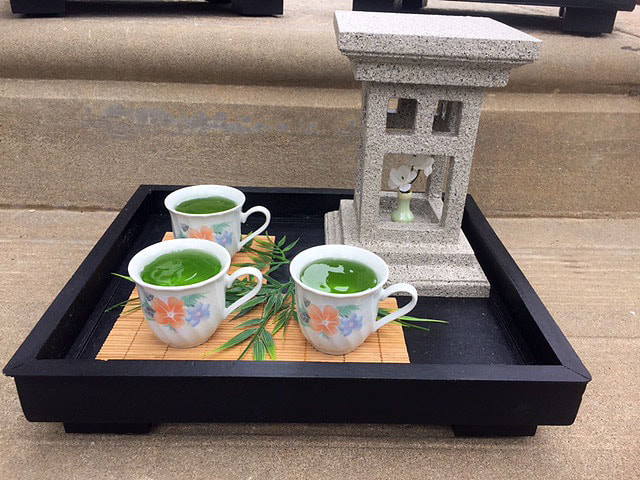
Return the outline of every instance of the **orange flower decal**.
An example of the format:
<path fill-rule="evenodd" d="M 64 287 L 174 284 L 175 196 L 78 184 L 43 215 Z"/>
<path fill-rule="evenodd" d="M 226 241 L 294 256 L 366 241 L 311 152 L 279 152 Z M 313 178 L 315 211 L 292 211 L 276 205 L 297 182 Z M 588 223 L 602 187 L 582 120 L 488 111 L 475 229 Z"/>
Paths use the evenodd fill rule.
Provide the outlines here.
<path fill-rule="evenodd" d="M 160 325 L 169 325 L 175 329 L 182 327 L 185 323 L 186 310 L 184 306 L 184 302 L 180 299 L 175 297 L 169 297 L 167 303 L 155 297 L 150 304 L 155 311 L 154 320 Z"/>
<path fill-rule="evenodd" d="M 339 312 L 337 308 L 327 305 L 323 309 L 312 303 L 308 308 L 308 312 L 310 319 L 309 324 L 312 329 L 317 332 L 326 334 L 328 336 L 334 336 L 338 331 L 338 327 L 340 323 Z"/>
<path fill-rule="evenodd" d="M 200 230 L 193 228 L 189 228 L 187 235 L 190 238 L 196 238 L 208 240 L 215 241 L 214 231 L 211 227 L 204 225 L 206 226 L 202 226 Z"/>

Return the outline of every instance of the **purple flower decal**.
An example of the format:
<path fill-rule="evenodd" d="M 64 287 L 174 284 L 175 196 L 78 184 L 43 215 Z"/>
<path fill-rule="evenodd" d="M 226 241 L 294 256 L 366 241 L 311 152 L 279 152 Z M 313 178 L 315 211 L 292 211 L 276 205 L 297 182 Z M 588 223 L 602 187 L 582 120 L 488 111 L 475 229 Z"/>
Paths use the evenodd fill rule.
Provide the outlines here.
<path fill-rule="evenodd" d="M 150 294 L 145 290 L 143 288 L 139 287 L 141 306 L 143 313 L 149 318 L 153 319 L 156 312 L 151 305 L 151 303 L 154 299 L 154 295 Z"/>
<path fill-rule="evenodd" d="M 215 235 L 216 241 L 220 245 L 225 247 L 231 245 L 233 238 L 232 233 L 228 231 L 226 231 L 221 234 L 217 234 Z"/>
<path fill-rule="evenodd" d="M 208 319 L 210 315 L 210 310 L 209 312 L 210 305 L 206 304 L 198 303 L 195 307 L 191 307 L 187 308 L 187 316 L 186 321 L 193 327 L 197 326 L 201 321 Z"/>
<path fill-rule="evenodd" d="M 143 300 L 142 303 L 142 309 L 145 315 L 149 318 L 153 319 L 155 315 L 156 312 L 148 302 Z"/>
<path fill-rule="evenodd" d="M 142 292 L 143 300 L 146 300 L 147 302 L 151 302 L 154 298 L 154 295 L 141 288 L 138 289 L 143 291 Z"/>
<path fill-rule="evenodd" d="M 306 311 L 302 311 L 298 313 L 298 318 L 301 324 L 305 326 L 309 325 L 310 319 L 309 315 Z"/>
<path fill-rule="evenodd" d="M 355 330 L 359 330 L 362 326 L 363 317 L 358 315 L 354 311 L 347 319 L 343 318 L 339 327 L 338 327 L 341 332 L 344 336 L 348 336 Z"/>

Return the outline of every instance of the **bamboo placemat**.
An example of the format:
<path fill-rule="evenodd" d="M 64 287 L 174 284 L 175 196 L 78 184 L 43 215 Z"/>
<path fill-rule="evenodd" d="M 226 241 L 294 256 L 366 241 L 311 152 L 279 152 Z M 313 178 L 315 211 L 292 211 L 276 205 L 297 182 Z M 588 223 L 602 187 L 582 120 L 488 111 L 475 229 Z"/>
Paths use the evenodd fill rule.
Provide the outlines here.
<path fill-rule="evenodd" d="M 226 319 L 221 323 L 211 338 L 202 345 L 187 349 L 171 348 L 156 338 L 148 326 L 142 310 L 121 315 L 116 322 L 95 359 L 101 360 L 230 360 L 237 360 L 246 345 L 239 345 L 220 352 L 212 353 L 216 348 L 239 333 L 235 326 L 246 320 L 260 316 L 263 308 L 259 306 L 242 318 L 232 322 Z M 284 339 L 281 331 L 275 335 L 277 361 L 388 363 L 410 363 L 401 325 L 389 324 L 370 336 L 358 349 L 346 355 L 337 356 L 324 354 L 316 350 L 303 336 L 299 326 L 295 320 L 291 320 Z M 243 263 L 252 261 L 246 253 L 238 253 L 233 258 L 232 263 Z M 381 307 L 393 310 L 397 308 L 396 298 L 389 298 L 381 303 Z M 248 352 L 242 360 L 252 361 L 252 352 Z M 163 240 L 174 238 L 171 233 L 167 233 Z M 133 289 L 131 297 L 138 297 L 137 289 Z M 231 267 L 230 272 L 234 271 L 236 267 Z"/>

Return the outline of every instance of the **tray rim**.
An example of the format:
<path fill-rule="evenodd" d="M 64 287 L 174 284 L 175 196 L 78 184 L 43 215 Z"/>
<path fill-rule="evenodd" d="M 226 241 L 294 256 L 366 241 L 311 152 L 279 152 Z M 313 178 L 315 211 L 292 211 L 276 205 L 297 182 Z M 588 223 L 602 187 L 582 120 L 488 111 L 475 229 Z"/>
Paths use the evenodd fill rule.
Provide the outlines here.
<path fill-rule="evenodd" d="M 204 376 L 222 378 L 240 377 L 247 378 L 319 378 L 331 378 L 388 379 L 424 381 L 502 381 L 583 384 L 583 389 L 592 378 L 564 335 L 494 231 L 471 196 L 467 195 L 463 227 L 475 251 L 481 236 L 488 251 L 476 251 L 480 263 L 492 261 L 491 283 L 498 281 L 505 283 L 509 295 L 520 304 L 523 313 L 531 316 L 541 336 L 558 360 L 560 365 L 467 365 L 445 364 L 376 364 L 305 362 L 269 362 L 142 360 L 48 359 L 37 359 L 38 354 L 60 323 L 64 314 L 71 306 L 91 278 L 96 267 L 106 256 L 153 192 L 168 192 L 181 187 L 170 185 L 141 185 L 135 192 L 51 304 L 4 368 L 3 373 L 17 379 L 21 377 L 117 377 L 184 378 Z M 266 194 L 271 193 L 317 195 L 333 194 L 348 198 L 353 194 L 353 190 L 288 188 L 238 187 L 247 193 Z"/>

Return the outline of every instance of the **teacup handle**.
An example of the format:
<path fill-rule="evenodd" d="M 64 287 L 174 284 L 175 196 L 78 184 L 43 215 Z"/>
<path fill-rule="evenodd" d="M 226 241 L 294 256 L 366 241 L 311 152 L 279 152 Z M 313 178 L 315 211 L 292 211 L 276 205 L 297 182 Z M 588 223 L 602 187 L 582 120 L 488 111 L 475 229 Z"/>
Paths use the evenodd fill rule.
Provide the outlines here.
<path fill-rule="evenodd" d="M 230 275 L 226 275 L 225 290 L 231 287 L 231 286 L 235 280 L 244 275 L 249 275 L 254 277 L 258 280 L 256 286 L 250 291 L 232 304 L 224 310 L 224 319 L 231 313 L 254 297 L 260 290 L 263 284 L 263 275 L 257 268 L 251 267 L 243 267 L 240 268 Z"/>
<path fill-rule="evenodd" d="M 262 213 L 265 215 L 266 219 L 263 225 L 254 232 L 249 235 L 243 240 L 239 244 L 239 249 L 241 249 L 246 243 L 250 241 L 265 230 L 268 226 L 270 222 L 271 216 L 270 211 L 266 207 L 260 206 L 254 206 L 247 211 L 241 213 L 241 223 L 245 223 L 247 219 L 251 214 L 256 213 Z"/>
<path fill-rule="evenodd" d="M 383 326 L 407 314 L 416 306 L 418 299 L 418 294 L 416 290 L 412 285 L 404 283 L 399 283 L 381 290 L 379 301 L 381 301 L 393 294 L 399 292 L 405 292 L 410 294 L 412 298 L 409 303 L 396 311 L 389 314 L 376 321 L 374 324 L 374 331 L 376 331 Z"/>

